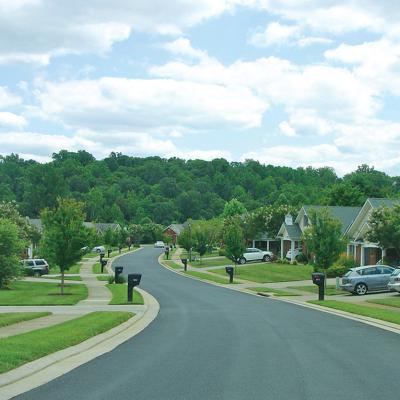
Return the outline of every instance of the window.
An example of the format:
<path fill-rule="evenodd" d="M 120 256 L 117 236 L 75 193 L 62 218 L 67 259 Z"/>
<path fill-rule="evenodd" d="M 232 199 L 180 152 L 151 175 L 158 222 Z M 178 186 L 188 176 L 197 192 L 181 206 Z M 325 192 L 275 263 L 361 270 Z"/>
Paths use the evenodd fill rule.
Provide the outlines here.
<path fill-rule="evenodd" d="M 36 260 L 36 265 L 45 265 L 45 262 L 42 260 Z"/>

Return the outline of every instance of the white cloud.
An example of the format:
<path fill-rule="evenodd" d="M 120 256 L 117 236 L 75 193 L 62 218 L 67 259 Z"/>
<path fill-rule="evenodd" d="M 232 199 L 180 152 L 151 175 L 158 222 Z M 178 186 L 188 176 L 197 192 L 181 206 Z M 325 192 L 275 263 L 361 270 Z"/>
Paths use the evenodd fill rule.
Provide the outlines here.
<path fill-rule="evenodd" d="M 71 81 L 55 83 L 46 82 L 41 84 L 37 91 L 37 96 L 40 103 L 40 110 L 43 115 L 61 122 L 68 126 L 98 130 L 123 129 L 123 130 L 157 128 L 171 130 L 178 126 L 186 126 L 195 128 L 208 127 L 216 127 L 220 125 L 244 128 L 260 126 L 262 117 L 266 107 L 266 103 L 253 95 L 249 89 L 242 87 L 229 87 L 213 84 L 203 84 L 165 79 L 142 80 L 138 79 L 110 78 L 106 77 L 98 80 Z"/>
<path fill-rule="evenodd" d="M 265 46 L 278 45 L 286 43 L 291 39 L 295 38 L 298 36 L 300 28 L 299 26 L 291 25 L 284 25 L 278 22 L 273 22 L 268 25 L 264 31 L 260 31 L 253 34 L 250 38 L 250 43 L 256 46 Z"/>
<path fill-rule="evenodd" d="M 206 52 L 198 49 L 193 48 L 189 39 L 180 37 L 174 41 L 169 42 L 164 45 L 165 49 L 172 53 L 171 54 L 188 56 L 197 59 L 202 60 L 206 60 L 209 58 Z"/>
<path fill-rule="evenodd" d="M 297 135 L 297 134 L 294 128 L 286 121 L 284 121 L 279 124 L 279 128 L 283 135 L 290 137 L 296 137 Z"/>
<path fill-rule="evenodd" d="M 5 126 L 10 127 L 15 127 L 21 129 L 26 126 L 27 122 L 25 118 L 22 116 L 20 116 L 10 112 L 1 112 L 0 110 L 0 128 Z"/>
<path fill-rule="evenodd" d="M 0 86 L 0 108 L 1 108 L 18 105 L 21 103 L 21 98 L 9 92 L 10 91 L 6 88 Z"/>

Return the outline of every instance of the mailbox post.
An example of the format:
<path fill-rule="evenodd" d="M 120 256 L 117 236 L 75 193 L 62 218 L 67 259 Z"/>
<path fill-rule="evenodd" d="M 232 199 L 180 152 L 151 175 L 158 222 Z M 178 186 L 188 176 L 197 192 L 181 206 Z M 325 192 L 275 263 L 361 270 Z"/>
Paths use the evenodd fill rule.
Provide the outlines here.
<path fill-rule="evenodd" d="M 225 269 L 226 272 L 229 276 L 229 283 L 233 283 L 234 268 L 232 266 L 229 266 L 225 267 Z"/>
<path fill-rule="evenodd" d="M 110 255 L 112 251 L 112 249 L 109 249 L 107 250 L 108 254 L 108 258 L 110 258 Z"/>
<path fill-rule="evenodd" d="M 101 273 L 103 273 L 104 269 L 104 268 L 107 264 L 108 260 L 106 260 L 102 258 L 100 262 L 101 266 Z"/>
<path fill-rule="evenodd" d="M 324 300 L 325 284 L 325 274 L 321 273 L 312 273 L 312 280 L 314 284 L 318 286 L 319 290 L 319 300 Z"/>
<path fill-rule="evenodd" d="M 134 287 L 139 285 L 141 280 L 141 274 L 128 274 L 128 302 L 132 302 L 133 300 L 133 293 Z"/>
<path fill-rule="evenodd" d="M 116 284 L 120 283 L 119 278 L 120 275 L 123 271 L 123 267 L 121 266 L 116 266 L 115 269 L 115 276 L 114 283 Z"/>
<path fill-rule="evenodd" d="M 187 271 L 187 262 L 188 260 L 186 258 L 182 258 L 181 261 L 183 263 L 184 267 L 184 271 Z"/>
<path fill-rule="evenodd" d="M 165 249 L 165 254 L 167 261 L 169 258 L 169 250 L 170 252 L 168 245 Z"/>

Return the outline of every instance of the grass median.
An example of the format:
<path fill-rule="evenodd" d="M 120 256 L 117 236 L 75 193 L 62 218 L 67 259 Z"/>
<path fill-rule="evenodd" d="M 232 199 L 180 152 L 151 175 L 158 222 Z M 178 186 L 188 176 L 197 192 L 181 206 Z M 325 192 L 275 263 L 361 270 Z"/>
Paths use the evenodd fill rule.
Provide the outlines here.
<path fill-rule="evenodd" d="M 289 296 L 299 296 L 299 294 L 283 290 L 279 289 L 270 288 L 262 287 L 252 287 L 247 289 L 259 293 L 271 293 L 276 296 L 278 297 Z"/>
<path fill-rule="evenodd" d="M 135 314 L 128 312 L 94 312 L 87 315 L 50 327 L 41 329 L 18 335 L 0 339 L 0 374 L 29 362 L 80 343 L 94 336 L 102 333 L 124 322 Z"/>
<path fill-rule="evenodd" d="M 229 284 L 229 277 L 224 277 L 226 278 L 217 275 L 213 275 L 206 273 L 195 271 L 186 271 L 185 274 L 202 279 L 221 284 Z M 239 282 L 234 280 L 234 284 Z"/>
<path fill-rule="evenodd" d="M 1 313 L 0 316 L 0 327 L 4 327 L 7 326 L 17 323 L 27 321 L 34 319 L 39 318 L 46 316 L 51 315 L 51 312 L 16 312 L 14 313 Z"/>
<path fill-rule="evenodd" d="M 325 307 L 343 311 L 350 313 L 364 316 L 381 320 L 397 324 L 400 324 L 400 312 L 395 310 L 388 310 L 380 308 L 374 308 L 374 307 L 332 300 L 319 301 L 315 300 L 316 301 L 308 301 L 308 303 L 319 305 Z"/>
<path fill-rule="evenodd" d="M 318 294 L 319 290 L 318 286 L 314 285 L 309 285 L 311 286 L 289 286 L 286 288 L 296 290 L 308 292 Z M 327 285 L 325 289 L 325 295 L 331 296 L 334 295 L 341 295 L 348 294 L 348 292 L 338 289 L 337 290 L 335 285 Z"/>
<path fill-rule="evenodd" d="M 56 283 L 15 281 L 11 283 L 10 289 L 6 289 L 0 290 L 0 305 L 5 306 L 18 305 L 16 306 L 45 305 L 73 305 L 87 297 L 88 293 L 86 286 L 82 284 L 64 285 L 64 295 L 60 295 L 60 286 Z"/>
<path fill-rule="evenodd" d="M 400 295 L 397 295 L 399 296 L 385 298 L 383 299 L 379 299 L 367 300 L 368 303 L 373 303 L 388 306 L 398 308 L 400 308 Z"/>
<path fill-rule="evenodd" d="M 174 269 L 183 269 L 183 264 L 181 263 L 179 263 L 175 261 L 169 260 L 170 261 L 165 260 L 164 263 L 170 267 Z"/>
<path fill-rule="evenodd" d="M 304 280 L 311 280 L 311 273 L 313 272 L 313 268 L 308 265 L 294 265 L 270 263 L 258 263 L 254 264 L 250 264 L 245 266 L 237 266 L 235 269 L 235 278 L 261 283 L 276 282 L 284 282 Z M 226 275 L 225 269 L 217 269 L 211 272 L 221 275 Z"/>
<path fill-rule="evenodd" d="M 128 303 L 127 300 L 127 285 L 125 284 L 106 284 L 107 288 L 111 291 L 112 295 L 112 299 L 109 304 L 112 305 L 126 305 L 131 304 L 142 305 L 144 304 L 144 300 L 142 296 L 138 291 L 134 290 L 133 295 L 133 303 Z"/>

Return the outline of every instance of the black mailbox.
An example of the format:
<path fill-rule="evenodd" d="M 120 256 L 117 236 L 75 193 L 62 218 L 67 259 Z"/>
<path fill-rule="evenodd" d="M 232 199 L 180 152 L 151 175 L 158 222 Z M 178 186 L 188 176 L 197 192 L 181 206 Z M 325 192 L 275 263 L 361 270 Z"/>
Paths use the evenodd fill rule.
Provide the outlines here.
<path fill-rule="evenodd" d="M 107 264 L 108 260 L 103 259 L 102 258 L 100 262 L 101 264 L 101 273 L 103 273 L 104 268 Z"/>
<path fill-rule="evenodd" d="M 169 247 L 166 247 L 165 252 L 166 259 L 170 258 L 169 257 Z"/>
<path fill-rule="evenodd" d="M 183 263 L 184 267 L 184 271 L 187 271 L 187 262 L 188 260 L 186 258 L 182 258 L 181 261 Z"/>
<path fill-rule="evenodd" d="M 312 273 L 312 279 L 313 283 L 319 287 L 319 300 L 324 300 L 325 282 L 325 274 L 321 273 Z"/>
<path fill-rule="evenodd" d="M 229 276 L 229 282 L 232 283 L 233 283 L 234 268 L 231 266 L 224 267 L 226 272 Z"/>
<path fill-rule="evenodd" d="M 133 291 L 134 287 L 139 285 L 141 280 L 141 274 L 128 274 L 128 302 L 132 302 L 133 300 Z"/>
<path fill-rule="evenodd" d="M 107 252 L 108 254 L 108 258 L 110 258 L 110 255 L 112 251 L 112 249 L 108 249 Z"/>
<path fill-rule="evenodd" d="M 105 252 L 103 251 L 101 252 L 100 253 L 100 259 L 104 258 L 105 256 Z"/>
<path fill-rule="evenodd" d="M 119 275 L 123 272 L 123 267 L 121 266 L 116 266 L 115 269 L 115 277 L 114 281 L 116 284 L 120 283 Z"/>

